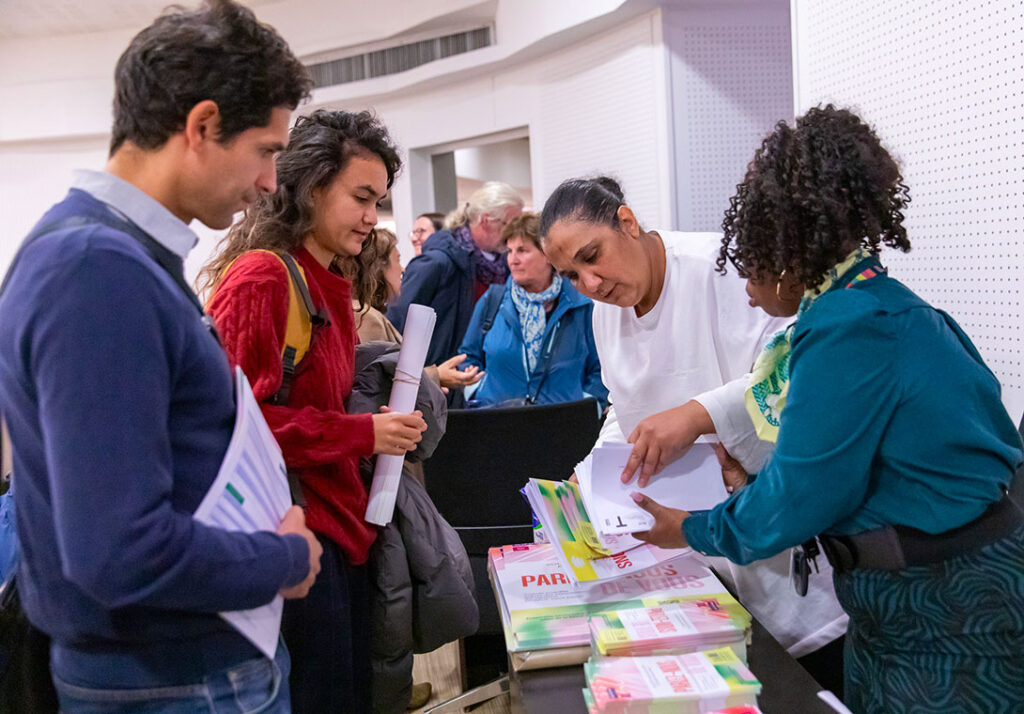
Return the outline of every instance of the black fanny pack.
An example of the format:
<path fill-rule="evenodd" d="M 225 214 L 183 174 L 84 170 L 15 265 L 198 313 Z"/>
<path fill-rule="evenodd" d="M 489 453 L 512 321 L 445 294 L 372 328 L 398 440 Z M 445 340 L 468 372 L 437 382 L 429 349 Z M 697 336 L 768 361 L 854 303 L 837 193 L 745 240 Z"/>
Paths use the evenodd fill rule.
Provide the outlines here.
<path fill-rule="evenodd" d="M 944 561 L 959 555 L 970 553 L 1006 537 L 1024 525 L 1024 508 L 1007 492 L 1001 499 L 990 506 L 982 515 L 966 524 L 943 533 L 933 534 L 905 526 L 889 526 L 847 536 L 821 535 L 818 539 L 827 558 L 836 573 L 845 573 L 855 569 L 898 570 L 913 566 L 928 565 Z"/>

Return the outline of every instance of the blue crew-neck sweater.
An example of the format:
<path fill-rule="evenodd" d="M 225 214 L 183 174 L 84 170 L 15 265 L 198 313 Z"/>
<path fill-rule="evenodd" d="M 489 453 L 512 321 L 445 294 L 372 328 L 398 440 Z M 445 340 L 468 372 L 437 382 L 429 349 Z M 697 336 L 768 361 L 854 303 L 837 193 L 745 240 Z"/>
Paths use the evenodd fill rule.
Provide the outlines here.
<path fill-rule="evenodd" d="M 34 241 L 20 256 L 0 303 L 0 400 L 14 444 L 17 525 L 23 553 L 18 589 L 31 622 L 54 638 L 56 656 L 87 677 L 92 662 L 100 673 L 120 672 L 129 687 L 140 680 L 182 682 L 259 654 L 218 615 L 218 611 L 248 609 L 270 602 L 279 590 L 302 580 L 308 571 L 308 547 L 300 536 L 231 533 L 200 524 L 191 517 L 215 477 L 230 439 L 235 411 L 230 369 L 225 355 L 186 295 L 131 236 L 105 225 L 91 224 L 52 232 Z M 40 220 L 40 227 L 72 215 L 99 215 L 110 209 L 83 191 L 73 190 Z"/>

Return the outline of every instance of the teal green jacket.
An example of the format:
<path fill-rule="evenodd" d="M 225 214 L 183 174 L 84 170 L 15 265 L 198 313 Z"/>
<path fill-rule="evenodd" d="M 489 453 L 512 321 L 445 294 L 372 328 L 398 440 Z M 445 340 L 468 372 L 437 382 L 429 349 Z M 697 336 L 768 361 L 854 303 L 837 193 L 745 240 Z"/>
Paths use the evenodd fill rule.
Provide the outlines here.
<path fill-rule="evenodd" d="M 955 321 L 885 274 L 846 286 L 863 269 L 866 260 L 850 269 L 797 320 L 792 341 L 790 386 L 773 457 L 748 485 L 714 509 L 695 513 L 682 524 L 687 543 L 702 553 L 724 556 L 741 564 L 767 557 L 822 533 L 847 535 L 887 525 L 905 525 L 931 533 L 941 533 L 973 520 L 1002 495 L 1022 458 L 1021 438 L 1000 399 L 1000 384 Z"/>

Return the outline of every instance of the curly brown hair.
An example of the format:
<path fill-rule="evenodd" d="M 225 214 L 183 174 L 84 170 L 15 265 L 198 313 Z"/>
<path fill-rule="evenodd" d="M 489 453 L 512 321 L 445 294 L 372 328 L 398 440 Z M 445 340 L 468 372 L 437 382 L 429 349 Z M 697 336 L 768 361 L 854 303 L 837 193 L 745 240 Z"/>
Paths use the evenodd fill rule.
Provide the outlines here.
<path fill-rule="evenodd" d="M 721 250 L 716 262 L 718 271 L 724 275 L 729 260 L 743 276 L 778 276 L 787 270 L 810 289 L 819 286 L 829 270 L 860 245 L 876 253 L 882 243 L 906 252 L 911 249 L 903 223 L 903 211 L 911 200 L 898 167 L 871 127 L 850 111 L 830 105 L 812 108 L 792 126 L 779 122 L 757 151 L 725 214 Z"/>
<path fill-rule="evenodd" d="M 353 283 L 353 297 L 359 302 L 360 308 L 368 305 L 382 312 L 386 310 L 389 293 L 389 287 L 384 276 L 389 267 L 392 252 L 397 246 L 397 237 L 391 230 L 378 227 L 371 231 L 362 244 L 360 253 L 356 256 L 336 256 L 334 263 L 343 275 Z"/>
<path fill-rule="evenodd" d="M 370 112 L 351 113 L 342 111 L 317 110 L 308 116 L 299 117 L 291 131 L 288 146 L 277 158 L 277 191 L 272 194 L 263 194 L 247 209 L 243 219 L 232 227 L 219 244 L 217 253 L 199 274 L 200 292 L 212 288 L 226 267 L 241 254 L 249 250 L 262 249 L 282 253 L 297 248 L 312 228 L 314 216 L 314 197 L 318 191 L 329 186 L 338 174 L 345 170 L 353 156 L 378 156 L 386 168 L 389 189 L 401 166 L 400 157 L 384 125 Z"/>

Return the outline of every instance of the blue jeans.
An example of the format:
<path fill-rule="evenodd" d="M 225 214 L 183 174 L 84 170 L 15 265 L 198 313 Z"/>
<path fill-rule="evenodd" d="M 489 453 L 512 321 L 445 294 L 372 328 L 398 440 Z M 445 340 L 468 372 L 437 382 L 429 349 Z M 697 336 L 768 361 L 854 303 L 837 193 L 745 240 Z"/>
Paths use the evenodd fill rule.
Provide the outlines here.
<path fill-rule="evenodd" d="M 69 684 L 53 674 L 62 714 L 291 714 L 288 680 L 290 661 L 287 649 L 280 643 L 273 662 L 265 658 L 252 659 L 229 668 L 209 675 L 199 683 L 138 689 L 98 689 Z"/>

